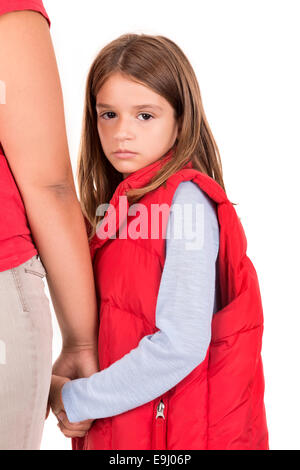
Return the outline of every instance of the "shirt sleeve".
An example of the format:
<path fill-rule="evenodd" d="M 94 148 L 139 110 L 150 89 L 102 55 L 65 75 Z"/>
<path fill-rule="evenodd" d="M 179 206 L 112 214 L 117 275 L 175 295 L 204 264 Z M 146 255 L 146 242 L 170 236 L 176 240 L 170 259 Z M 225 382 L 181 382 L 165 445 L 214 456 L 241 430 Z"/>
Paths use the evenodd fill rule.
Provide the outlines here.
<path fill-rule="evenodd" d="M 0 16 L 3 14 L 14 11 L 29 10 L 40 12 L 46 19 L 50 28 L 51 23 L 43 4 L 42 0 L 0 0 Z"/>
<path fill-rule="evenodd" d="M 168 221 L 166 240 L 166 256 L 156 306 L 156 324 L 160 331 L 143 337 L 137 347 L 107 368 L 87 378 L 76 379 L 66 383 L 62 389 L 62 399 L 69 422 L 77 422 L 89 419 L 103 418 L 119 414 L 142 405 L 156 398 L 173 387 L 192 371 L 205 357 L 211 337 L 211 318 L 217 307 L 215 294 L 216 266 L 219 244 L 219 226 L 213 202 L 194 182 L 181 182 L 174 195 Z M 184 229 L 182 236 L 178 236 L 180 227 Z"/>

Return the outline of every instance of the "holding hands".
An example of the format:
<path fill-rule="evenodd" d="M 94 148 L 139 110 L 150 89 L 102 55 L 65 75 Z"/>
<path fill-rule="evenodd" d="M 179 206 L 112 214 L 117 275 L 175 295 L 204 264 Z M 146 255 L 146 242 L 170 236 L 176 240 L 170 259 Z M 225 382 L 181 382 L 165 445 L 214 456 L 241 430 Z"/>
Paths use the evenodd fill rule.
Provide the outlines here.
<path fill-rule="evenodd" d="M 97 347 L 93 346 L 75 346 L 64 348 L 58 358 L 55 362 L 52 369 L 52 375 L 50 391 L 49 395 L 46 415 L 45 419 L 47 419 L 51 408 L 58 420 L 58 426 L 66 437 L 83 437 L 91 427 L 94 420 L 90 419 L 76 423 L 72 423 L 68 420 L 62 399 L 62 387 L 68 381 L 83 377 L 88 377 L 99 371 Z"/>
<path fill-rule="evenodd" d="M 61 392 L 63 385 L 67 382 L 71 380 L 66 377 L 62 377 L 52 374 L 51 385 L 49 397 L 49 400 L 52 411 L 56 416 L 59 420 L 57 425 L 65 436 L 66 437 L 83 437 L 90 428 L 94 420 L 88 420 L 76 423 L 71 423 L 68 419 L 64 407 L 62 399 Z"/>

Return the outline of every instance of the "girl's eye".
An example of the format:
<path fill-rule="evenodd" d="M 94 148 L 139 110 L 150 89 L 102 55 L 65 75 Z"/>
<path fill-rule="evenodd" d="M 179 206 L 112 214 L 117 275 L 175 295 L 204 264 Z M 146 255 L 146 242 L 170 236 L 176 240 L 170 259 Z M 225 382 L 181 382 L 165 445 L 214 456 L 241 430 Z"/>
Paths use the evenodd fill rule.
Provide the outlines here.
<path fill-rule="evenodd" d="M 151 119 L 152 117 L 150 114 L 146 113 L 140 113 L 140 115 L 146 116 L 150 116 Z M 145 119 L 148 120 L 150 119 Z"/>
<path fill-rule="evenodd" d="M 115 114 L 112 112 L 107 112 L 103 113 L 100 117 L 104 117 L 106 115 L 111 114 Z"/>
<path fill-rule="evenodd" d="M 104 117 L 105 115 L 109 115 L 113 114 L 113 115 L 116 113 L 112 112 L 107 112 L 103 113 L 100 117 L 102 117 L 106 120 L 110 120 L 110 118 L 106 119 Z M 139 115 L 147 116 L 151 118 L 154 117 L 148 113 L 140 113 Z M 147 118 L 148 119 L 142 119 L 145 120 L 151 120 Z"/>

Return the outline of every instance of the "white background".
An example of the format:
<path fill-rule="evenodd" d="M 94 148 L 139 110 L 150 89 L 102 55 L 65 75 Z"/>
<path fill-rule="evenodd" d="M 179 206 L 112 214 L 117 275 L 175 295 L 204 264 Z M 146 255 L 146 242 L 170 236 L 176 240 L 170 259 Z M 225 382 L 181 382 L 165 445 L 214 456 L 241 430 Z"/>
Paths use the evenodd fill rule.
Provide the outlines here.
<path fill-rule="evenodd" d="M 225 187 L 230 200 L 240 204 L 235 207 L 241 219 L 248 241 L 248 255 L 254 264 L 259 278 L 264 310 L 265 326 L 262 351 L 265 375 L 265 400 L 271 449 L 300 449 L 299 411 L 299 342 L 300 319 L 299 298 L 299 130 L 300 96 L 299 49 L 299 1 L 253 0 L 209 0 L 203 1 L 153 0 L 149 2 L 116 0 L 112 2 L 96 0 L 44 0 L 44 4 L 52 22 L 51 33 L 57 57 L 64 97 L 67 128 L 72 165 L 75 173 L 81 127 L 85 81 L 91 62 L 102 47 L 123 33 L 128 32 L 164 35 L 175 41 L 188 57 L 197 75 L 206 114 L 220 151 L 223 166 Z M 56 424 L 56 418 L 51 414 L 45 424 L 41 449 L 71 449 L 71 441 L 63 436 Z M 52 308 L 54 334 L 53 347 L 53 362 L 60 353 L 61 339 L 55 316 Z"/>

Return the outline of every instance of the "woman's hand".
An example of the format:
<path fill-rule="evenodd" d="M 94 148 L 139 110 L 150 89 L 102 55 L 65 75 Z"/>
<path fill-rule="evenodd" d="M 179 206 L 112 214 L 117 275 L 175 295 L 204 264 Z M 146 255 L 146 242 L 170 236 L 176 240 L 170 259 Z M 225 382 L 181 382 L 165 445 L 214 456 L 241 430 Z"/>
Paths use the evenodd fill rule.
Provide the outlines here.
<path fill-rule="evenodd" d="M 61 353 L 53 365 L 52 370 L 52 374 L 64 377 L 67 377 L 72 380 L 79 378 L 88 377 L 99 371 L 98 353 L 97 346 L 98 345 L 93 344 L 89 345 L 78 345 L 63 347 Z"/>
<path fill-rule="evenodd" d="M 87 377 L 99 371 L 98 354 L 97 345 L 92 344 L 90 345 L 76 345 L 65 347 L 62 349 L 61 353 L 53 365 L 52 370 L 52 374 L 73 380 L 78 378 Z M 46 420 L 50 411 L 50 394 L 49 396 L 45 418 Z"/>
<path fill-rule="evenodd" d="M 94 420 L 87 420 L 76 423 L 70 423 L 67 417 L 64 407 L 61 393 L 63 385 L 70 380 L 66 377 L 61 377 L 52 374 L 50 391 L 48 404 L 51 406 L 53 412 L 59 420 L 58 426 L 65 436 L 70 438 L 77 437 L 83 437 L 90 428 Z"/>

